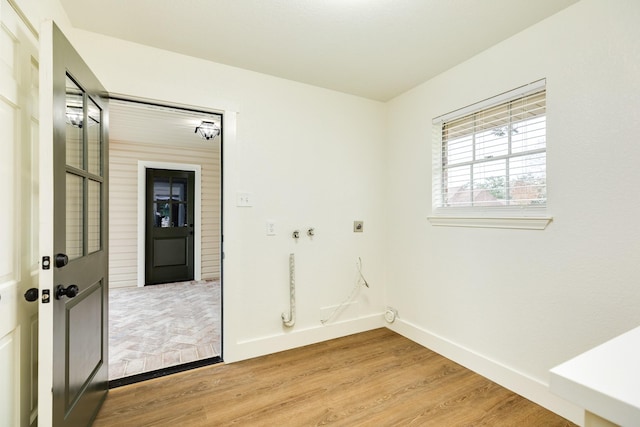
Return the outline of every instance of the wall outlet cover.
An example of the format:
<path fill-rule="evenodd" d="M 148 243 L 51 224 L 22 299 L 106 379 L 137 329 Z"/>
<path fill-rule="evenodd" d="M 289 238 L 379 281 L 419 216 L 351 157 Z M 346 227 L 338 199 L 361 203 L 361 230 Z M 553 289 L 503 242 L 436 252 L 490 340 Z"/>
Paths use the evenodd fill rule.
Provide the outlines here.
<path fill-rule="evenodd" d="M 275 221 L 269 220 L 267 220 L 266 223 L 266 235 L 269 236 L 275 236 L 276 234 L 276 225 Z"/>

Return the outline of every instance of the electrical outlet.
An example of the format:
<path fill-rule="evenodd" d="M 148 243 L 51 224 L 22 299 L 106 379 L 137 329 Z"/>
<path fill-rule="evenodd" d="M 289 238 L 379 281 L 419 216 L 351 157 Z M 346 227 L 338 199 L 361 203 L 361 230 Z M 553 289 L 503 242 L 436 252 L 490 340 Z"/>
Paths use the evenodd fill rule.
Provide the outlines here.
<path fill-rule="evenodd" d="M 266 223 L 266 235 L 269 236 L 275 236 L 276 234 L 276 226 L 275 221 L 268 220 Z"/>
<path fill-rule="evenodd" d="M 354 221 L 353 226 L 353 231 L 356 232 L 363 232 L 363 221 Z"/>

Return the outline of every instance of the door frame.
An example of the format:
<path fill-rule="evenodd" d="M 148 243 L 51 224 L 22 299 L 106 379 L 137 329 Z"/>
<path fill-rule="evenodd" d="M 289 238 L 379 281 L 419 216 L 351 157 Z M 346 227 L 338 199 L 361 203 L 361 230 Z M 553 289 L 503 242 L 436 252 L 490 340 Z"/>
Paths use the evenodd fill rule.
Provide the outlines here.
<path fill-rule="evenodd" d="M 194 222 L 195 226 L 194 235 L 194 280 L 201 280 L 201 246 L 202 242 L 201 229 L 202 214 L 201 207 L 202 196 L 201 175 L 201 165 L 138 160 L 138 190 L 137 199 L 138 203 L 137 232 L 138 253 L 137 262 L 137 287 L 145 287 L 146 233 L 146 169 L 160 169 L 190 171 L 195 172 L 195 202 L 196 206 L 194 214 Z"/>

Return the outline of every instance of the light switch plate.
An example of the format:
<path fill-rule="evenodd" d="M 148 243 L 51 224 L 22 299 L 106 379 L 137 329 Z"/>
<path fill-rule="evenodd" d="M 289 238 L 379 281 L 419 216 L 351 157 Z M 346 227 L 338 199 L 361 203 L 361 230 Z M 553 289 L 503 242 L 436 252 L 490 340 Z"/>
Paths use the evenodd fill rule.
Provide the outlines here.
<path fill-rule="evenodd" d="M 241 207 L 250 207 L 253 205 L 252 202 L 252 194 L 247 192 L 238 192 L 236 195 L 236 206 Z"/>

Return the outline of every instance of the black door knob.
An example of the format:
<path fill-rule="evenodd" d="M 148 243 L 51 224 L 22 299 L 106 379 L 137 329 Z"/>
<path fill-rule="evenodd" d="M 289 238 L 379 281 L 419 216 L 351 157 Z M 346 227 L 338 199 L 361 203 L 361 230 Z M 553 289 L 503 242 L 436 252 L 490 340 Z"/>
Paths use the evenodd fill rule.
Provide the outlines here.
<path fill-rule="evenodd" d="M 74 285 L 70 285 L 66 288 L 62 285 L 58 285 L 56 288 L 56 299 L 59 299 L 65 296 L 69 298 L 73 298 L 79 293 L 79 289 L 78 286 Z"/>
<path fill-rule="evenodd" d="M 29 302 L 33 302 L 37 300 L 39 296 L 39 292 L 38 288 L 30 288 L 25 292 L 24 296 L 25 300 Z"/>
<path fill-rule="evenodd" d="M 60 268 L 66 266 L 68 263 L 68 257 L 66 254 L 60 253 L 55 255 L 55 263 L 57 268 Z"/>

